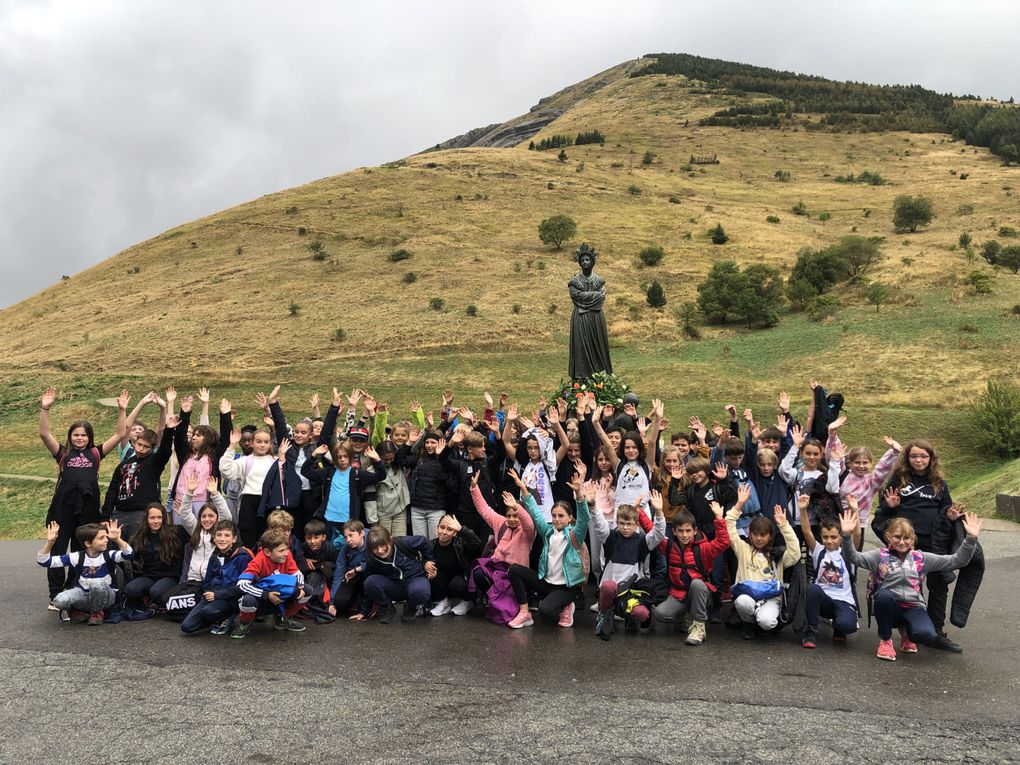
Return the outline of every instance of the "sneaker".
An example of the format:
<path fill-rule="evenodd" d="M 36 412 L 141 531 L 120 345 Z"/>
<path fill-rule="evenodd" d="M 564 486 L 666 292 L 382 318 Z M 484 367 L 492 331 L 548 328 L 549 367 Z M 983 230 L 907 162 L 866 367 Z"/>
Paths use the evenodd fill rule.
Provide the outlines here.
<path fill-rule="evenodd" d="M 686 645 L 695 646 L 701 645 L 707 637 L 705 623 L 701 621 L 695 620 L 692 624 L 685 641 Z"/>
<path fill-rule="evenodd" d="M 62 610 L 50 599 L 47 606 L 47 610 L 60 612 Z"/>
<path fill-rule="evenodd" d="M 529 610 L 521 609 L 516 617 L 515 617 L 509 622 L 508 627 L 512 629 L 518 629 L 534 625 L 534 621 Z"/>
<path fill-rule="evenodd" d="M 574 620 L 575 604 L 572 602 L 562 610 L 558 622 L 558 626 L 565 628 L 573 627 Z"/>
<path fill-rule="evenodd" d="M 591 605 L 589 609 L 592 613 L 599 613 L 599 605 L 597 601 Z"/>
<path fill-rule="evenodd" d="M 428 612 L 435 617 L 439 617 L 450 613 L 452 609 L 449 598 L 443 598 L 442 600 L 438 601 L 434 607 Z"/>
<path fill-rule="evenodd" d="M 962 653 L 963 650 L 961 646 L 952 640 L 943 632 L 936 635 L 935 640 L 928 645 L 933 648 L 955 653 Z"/>
<path fill-rule="evenodd" d="M 467 599 L 463 599 L 452 608 L 452 613 L 457 616 L 465 616 L 470 612 L 474 605 L 472 601 Z"/>
<path fill-rule="evenodd" d="M 396 614 L 396 610 L 392 603 L 380 608 L 378 612 L 379 614 L 379 624 L 391 624 Z"/>
<path fill-rule="evenodd" d="M 755 630 L 756 625 L 752 622 L 749 623 L 745 622 L 742 628 L 742 636 L 744 640 L 754 640 L 756 635 Z"/>
<path fill-rule="evenodd" d="M 880 659 L 890 661 L 896 661 L 896 653 L 891 639 L 886 640 L 880 640 L 876 656 Z"/>
<path fill-rule="evenodd" d="M 251 623 L 246 623 L 238 620 L 238 623 L 230 633 L 230 637 L 234 639 L 242 639 L 247 636 L 251 629 Z"/>
<path fill-rule="evenodd" d="M 129 612 L 127 616 L 127 621 L 142 621 L 147 620 L 152 617 L 155 613 L 154 609 L 145 608 L 141 609 L 134 609 Z"/>
<path fill-rule="evenodd" d="M 87 625 L 90 626 L 97 626 L 102 624 L 104 619 L 105 614 L 103 610 L 99 610 L 91 613 L 88 618 Z"/>
<path fill-rule="evenodd" d="M 832 636 L 832 643 L 839 645 L 846 645 L 847 641 L 847 636 L 841 633 L 834 632 Z"/>
<path fill-rule="evenodd" d="M 598 611 L 595 622 L 595 632 L 597 636 L 606 641 L 612 640 L 612 632 L 611 628 L 613 623 L 612 619 L 608 612 Z"/>
<path fill-rule="evenodd" d="M 802 647 L 808 649 L 815 649 L 817 646 L 817 634 L 815 630 L 809 629 L 804 633 L 802 640 Z"/>
<path fill-rule="evenodd" d="M 899 631 L 901 636 L 900 651 L 904 653 L 917 653 L 918 649 L 917 644 L 911 640 L 909 634 L 906 629 L 901 627 Z"/>
<path fill-rule="evenodd" d="M 637 634 L 639 629 L 637 621 L 631 616 L 627 616 L 624 621 L 625 623 L 624 630 L 625 634 Z"/>
<path fill-rule="evenodd" d="M 89 614 L 85 612 L 73 609 L 68 609 L 70 610 L 60 612 L 61 614 L 61 620 L 73 623 L 83 623 L 88 620 Z M 64 618 L 63 614 L 67 615 L 66 621 Z"/>
<path fill-rule="evenodd" d="M 229 624 L 230 620 L 225 620 L 212 626 L 210 633 L 214 635 L 220 635 L 227 634 L 229 630 Z"/>
<path fill-rule="evenodd" d="M 306 631 L 307 627 L 303 624 L 291 617 L 285 618 L 278 618 L 274 624 L 274 629 L 279 631 L 298 632 L 298 633 Z"/>

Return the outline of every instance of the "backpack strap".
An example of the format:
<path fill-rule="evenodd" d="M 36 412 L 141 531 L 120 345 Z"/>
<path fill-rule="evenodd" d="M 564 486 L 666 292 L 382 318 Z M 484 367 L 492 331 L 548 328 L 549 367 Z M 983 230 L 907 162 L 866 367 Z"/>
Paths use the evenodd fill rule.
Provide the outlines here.
<path fill-rule="evenodd" d="M 684 553 L 684 548 L 680 547 L 671 537 L 670 542 L 670 549 L 677 549 L 681 570 L 681 582 L 686 578 L 685 586 L 689 587 L 693 577 L 691 577 L 689 571 L 690 567 L 686 562 L 686 557 Z M 700 545 L 691 543 L 692 555 L 695 561 L 695 569 L 706 584 L 708 583 L 708 575 L 705 570 Z M 667 550 L 667 565 L 668 563 L 668 556 L 669 550 Z"/>

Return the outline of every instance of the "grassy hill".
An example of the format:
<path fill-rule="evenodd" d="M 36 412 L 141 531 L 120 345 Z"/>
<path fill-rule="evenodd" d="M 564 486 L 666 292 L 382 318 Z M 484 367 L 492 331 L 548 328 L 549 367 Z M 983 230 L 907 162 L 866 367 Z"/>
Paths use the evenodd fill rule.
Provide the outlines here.
<path fill-rule="evenodd" d="M 851 413 L 848 438 L 876 444 L 882 432 L 932 435 L 944 451 L 955 483 L 976 481 L 998 466 L 974 451 L 962 408 L 990 377 L 1020 378 L 1018 355 L 1020 278 L 967 255 L 957 242 L 965 230 L 979 246 L 1005 226 L 1020 230 L 1020 172 L 989 152 L 940 133 L 819 131 L 823 116 L 805 113 L 776 130 L 698 125 L 719 110 L 768 103 L 773 96 L 707 88 L 704 83 L 665 73 L 632 78 L 633 61 L 556 94 L 557 116 L 532 139 L 598 129 L 607 143 L 568 147 L 563 163 L 554 151 L 474 147 L 434 151 L 281 191 L 170 230 L 0 312 L 0 386 L 0 473 L 53 475 L 34 434 L 35 398 L 49 380 L 75 398 L 53 412 L 56 427 L 78 414 L 112 422 L 93 401 L 125 382 L 137 391 L 176 382 L 179 388 L 204 383 L 242 398 L 243 413 L 256 386 L 284 381 L 295 409 L 311 390 L 361 385 L 399 405 L 452 386 L 476 396 L 484 388 L 511 390 L 523 399 L 551 389 L 565 372 L 570 306 L 565 283 L 577 269 L 569 252 L 583 239 L 601 252 L 597 270 L 608 282 L 607 314 L 616 370 L 645 395 L 667 398 L 674 423 L 693 413 L 716 418 L 727 401 L 772 407 L 776 390 L 789 389 L 803 411 L 810 376 L 843 390 Z M 674 314 L 717 259 L 770 264 L 788 273 L 799 249 L 824 247 L 851 233 L 883 237 L 884 262 L 867 277 L 894 288 L 894 301 L 877 311 L 853 288 L 836 292 L 842 305 L 834 317 L 814 323 L 800 313 L 784 315 L 778 327 L 750 332 L 736 326 L 706 328 L 704 341 L 683 341 Z M 891 207 L 898 194 L 925 194 L 935 201 L 934 224 L 910 236 L 893 233 Z M 31 527 L 46 487 L 0 478 L 0 495 Z M 577 239 L 559 252 L 539 243 L 537 223 L 558 212 L 578 221 Z M 654 278 L 663 284 L 669 304 L 661 311 L 647 307 L 643 289 Z M 836 183 L 834 177 L 867 170 L 888 180 L 882 186 Z M 974 270 L 992 277 L 992 294 L 977 296 L 965 277 Z M 655 268 L 643 267 L 636 254 L 654 243 L 667 253 Z M 731 239 L 716 247 L 706 233 L 721 222 Z M 690 166 L 690 156 L 716 155 L 719 164 Z M 801 201 L 809 215 L 790 212 Z"/>

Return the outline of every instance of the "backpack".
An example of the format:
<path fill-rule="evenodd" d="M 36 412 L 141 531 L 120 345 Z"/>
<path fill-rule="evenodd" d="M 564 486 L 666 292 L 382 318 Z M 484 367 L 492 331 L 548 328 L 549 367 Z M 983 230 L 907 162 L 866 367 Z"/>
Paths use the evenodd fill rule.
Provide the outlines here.
<path fill-rule="evenodd" d="M 490 535 L 479 557 L 492 557 L 500 542 L 505 535 L 509 530 L 508 526 L 504 523 L 494 537 Z"/>
<path fill-rule="evenodd" d="M 590 555 L 588 549 L 583 540 L 578 541 L 576 534 L 576 527 L 571 525 L 568 538 L 571 545 L 578 553 L 581 561 L 583 573 L 582 585 L 587 582 L 589 577 L 591 568 Z"/>
<path fill-rule="evenodd" d="M 86 551 L 83 549 L 79 551 L 79 559 L 75 565 L 70 568 L 70 575 L 67 580 L 65 585 L 65 589 L 70 589 L 76 586 L 84 569 L 86 555 Z M 111 588 L 116 590 L 117 579 L 119 570 L 111 552 L 108 550 L 102 552 L 102 557 L 106 565 L 109 574 L 111 578 Z"/>
<path fill-rule="evenodd" d="M 614 606 L 616 613 L 623 617 L 630 617 L 635 606 L 644 605 L 649 609 L 664 602 L 668 596 L 669 592 L 668 586 L 660 578 L 646 577 L 635 579 L 619 590 Z"/>
<path fill-rule="evenodd" d="M 277 592 L 282 600 L 285 601 L 292 599 L 297 595 L 298 589 L 298 580 L 297 575 L 277 573 L 262 578 L 255 583 L 258 587 L 266 592 Z"/>
<path fill-rule="evenodd" d="M 810 499 L 808 509 L 808 518 L 814 520 L 816 524 L 827 518 L 833 519 L 838 522 L 842 509 L 840 496 L 829 492 L 826 487 L 826 477 L 816 477 L 812 483 L 809 493 Z"/>
<path fill-rule="evenodd" d="M 845 403 L 844 396 L 840 393 L 827 394 L 824 387 L 818 386 L 814 392 L 814 413 L 810 435 L 825 444 L 828 437 L 828 426 L 839 417 Z"/>
<path fill-rule="evenodd" d="M 890 552 L 887 547 L 880 550 L 878 570 L 869 573 L 866 588 L 868 612 L 868 625 L 870 628 L 873 612 L 873 602 L 875 594 L 881 589 L 889 567 L 890 557 Z M 923 553 L 915 549 L 910 554 L 918 575 L 919 585 L 923 588 L 925 574 Z"/>

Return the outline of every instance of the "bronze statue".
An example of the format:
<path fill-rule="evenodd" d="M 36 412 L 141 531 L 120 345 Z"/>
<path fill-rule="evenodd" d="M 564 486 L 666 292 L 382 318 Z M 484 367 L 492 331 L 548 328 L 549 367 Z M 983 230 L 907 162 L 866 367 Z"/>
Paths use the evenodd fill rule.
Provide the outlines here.
<path fill-rule="evenodd" d="M 605 299 L 605 281 L 593 272 L 597 254 L 595 249 L 583 243 L 574 254 L 581 270 L 568 282 L 568 290 L 574 305 L 570 328 L 568 375 L 573 380 L 584 379 L 599 371 L 613 372 L 610 358 L 607 326 L 602 310 Z"/>

